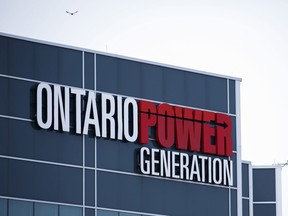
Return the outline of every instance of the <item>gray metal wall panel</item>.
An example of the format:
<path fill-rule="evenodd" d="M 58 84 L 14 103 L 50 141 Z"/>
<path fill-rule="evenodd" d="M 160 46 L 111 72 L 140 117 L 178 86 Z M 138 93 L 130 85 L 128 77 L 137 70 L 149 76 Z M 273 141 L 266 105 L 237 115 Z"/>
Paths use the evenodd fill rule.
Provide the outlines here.
<path fill-rule="evenodd" d="M 229 106 L 230 112 L 234 113 L 235 95 L 235 81 L 229 80 L 229 99 L 232 104 L 228 105 L 227 98 L 227 78 L 217 77 L 134 61 L 97 54 L 97 90 L 113 93 L 171 103 L 222 112 L 227 112 Z M 187 214 L 228 216 L 228 205 L 229 193 L 227 188 L 217 187 L 143 177 L 108 173 L 99 171 L 98 176 L 98 202 L 100 206 L 147 212 L 181 216 Z M 82 87 L 82 51 L 63 48 L 0 36 L 0 74 L 16 76 L 77 87 Z M 95 148 L 92 147 L 94 139 L 88 136 L 85 139 L 85 162 L 83 156 L 82 136 L 75 135 L 73 131 L 69 134 L 48 130 L 39 130 L 34 123 L 1 118 L 1 137 L 0 154 L 59 163 L 66 163 L 80 166 L 84 165 L 94 167 Z M 16 170 L 23 168 L 23 172 L 16 173 L 14 168 L 7 167 L 7 161 L 0 164 L 3 176 L 7 176 L 8 170 L 15 174 L 9 184 L 18 186 L 12 189 L 3 188 L 8 184 L 7 178 L 1 179 L 0 189 L 0 195 L 4 195 L 78 204 L 82 204 L 83 186 L 82 168 L 74 168 L 19 161 L 13 163 Z M 0 106 L 0 114 L 35 120 L 36 101 L 35 96 L 35 89 L 37 82 L 23 81 L 0 77 L 1 98 L 8 102 Z M 138 173 L 137 160 L 137 151 L 142 145 L 111 140 L 100 138 L 98 142 L 98 168 L 110 169 Z M 84 57 L 84 84 L 86 88 L 94 89 L 94 54 L 85 52 Z M 93 205 L 93 192 L 94 172 L 90 170 L 86 174 L 86 204 Z M 236 216 L 237 202 L 236 196 L 237 190 L 231 189 L 231 208 L 232 216 Z M 234 117 L 233 122 L 233 149 L 236 150 L 236 121 Z M 61 175 L 61 185 L 53 180 L 49 181 L 50 176 Z M 234 185 L 236 185 L 236 156 L 234 152 Z M 154 141 L 150 141 L 147 147 L 160 148 Z M 17 185 L 16 177 L 24 181 Z M 71 116 L 75 115 L 75 110 L 71 109 Z M 31 184 L 31 179 L 39 183 Z"/>
<path fill-rule="evenodd" d="M 249 165 L 244 163 L 242 163 L 242 196 L 245 197 L 249 197 Z"/>
<path fill-rule="evenodd" d="M 37 163 L 18 160 L 0 158 L 1 177 L 0 180 L 0 195 L 2 196 L 15 197 L 36 200 L 42 200 L 82 205 L 82 169 L 52 165 L 48 164 Z"/>
<path fill-rule="evenodd" d="M 235 80 L 229 80 L 229 110 L 231 114 L 236 114 L 236 93 L 235 84 Z"/>
<path fill-rule="evenodd" d="M 253 216 L 276 216 L 276 204 L 254 204 L 253 207 Z"/>
<path fill-rule="evenodd" d="M 259 168 L 260 169 L 254 168 L 253 171 L 253 201 L 255 202 L 260 201 L 276 201 L 276 194 L 275 169 L 273 168 L 265 168 L 267 169 Z"/>
<path fill-rule="evenodd" d="M 48 82 L 59 83 L 78 87 L 82 87 L 82 52 L 70 49 L 62 48 L 54 46 L 36 43 L 17 39 L 9 38 L 1 36 L 1 55 L 7 56 L 1 62 L 2 67 L 0 73 L 8 75 L 17 76 L 25 78 L 40 80 Z"/>
<path fill-rule="evenodd" d="M 97 90 L 102 91 L 121 94 L 140 98 L 144 98 L 152 100 L 160 101 L 205 109 L 223 112 L 227 112 L 227 79 L 210 76 L 184 71 L 163 67 L 150 65 L 144 63 L 110 57 L 101 55 L 97 55 Z M 147 69 L 156 70 L 147 74 Z M 152 94 L 147 95 L 147 92 L 152 92 Z M 150 79 L 146 77 L 150 75 Z"/>
<path fill-rule="evenodd" d="M 243 212 L 243 216 L 249 216 L 250 215 L 249 210 L 249 200 L 247 199 L 242 199 L 242 206 Z"/>
<path fill-rule="evenodd" d="M 229 194 L 228 189 L 216 187 L 198 185 L 153 178 L 148 178 L 137 176 L 122 175 L 120 174 L 104 172 L 98 172 L 98 197 L 102 197 L 97 201 L 100 207 L 126 210 L 159 214 L 165 214 L 173 216 L 180 216 L 195 215 L 200 216 L 215 215 L 228 216 L 228 204 Z"/>

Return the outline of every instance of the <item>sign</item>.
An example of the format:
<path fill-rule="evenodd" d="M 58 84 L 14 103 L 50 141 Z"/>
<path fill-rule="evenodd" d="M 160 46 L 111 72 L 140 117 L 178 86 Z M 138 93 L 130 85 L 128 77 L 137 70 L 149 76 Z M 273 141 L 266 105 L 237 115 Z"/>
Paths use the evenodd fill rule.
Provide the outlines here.
<path fill-rule="evenodd" d="M 83 134 L 87 135 L 88 131 L 92 129 L 96 137 L 100 137 L 131 142 L 137 141 L 141 144 L 148 144 L 149 140 L 149 130 L 153 127 L 156 131 L 156 140 L 159 145 L 160 149 L 142 147 L 139 152 L 140 171 L 142 174 L 194 181 L 226 185 L 233 185 L 233 162 L 228 157 L 232 156 L 232 137 L 231 139 L 232 125 L 231 119 L 228 115 L 221 113 L 217 113 L 194 109 L 162 103 L 157 105 L 150 101 L 142 100 L 105 93 L 97 93 L 93 91 L 65 86 L 54 85 L 50 85 L 46 83 L 40 83 L 37 88 L 37 103 L 36 116 L 38 125 L 44 129 L 48 129 L 61 130 L 67 132 L 74 128 L 76 134 Z M 193 152 L 192 156 L 185 152 Z M 170 151 L 174 148 L 179 151 Z M 75 116 L 69 116 L 72 112 Z"/>

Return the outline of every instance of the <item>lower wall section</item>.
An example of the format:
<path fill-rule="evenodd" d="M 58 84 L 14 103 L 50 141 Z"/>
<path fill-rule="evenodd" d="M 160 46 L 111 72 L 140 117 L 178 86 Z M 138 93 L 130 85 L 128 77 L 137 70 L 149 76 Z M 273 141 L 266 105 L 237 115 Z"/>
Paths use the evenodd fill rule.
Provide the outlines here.
<path fill-rule="evenodd" d="M 96 208 L 85 208 L 83 212 L 83 207 L 76 206 L 64 205 L 60 205 L 54 204 L 28 201 L 9 199 L 0 198 L 0 215 L 3 216 L 84 216 L 82 215 L 89 216 L 96 216 Z M 97 210 L 97 216 L 147 216 L 147 214 L 143 214 L 123 212 L 108 210 Z M 149 215 L 150 216 L 155 214 Z"/>
<path fill-rule="evenodd" d="M 38 163 L 19 160 L 0 158 L 0 196 L 13 197 L 36 200 L 42 200 L 63 203 L 68 203 L 82 205 L 83 200 L 82 195 L 83 188 L 82 169 L 55 165 Z"/>
<path fill-rule="evenodd" d="M 276 213 L 276 203 L 274 204 L 254 204 L 253 209 L 254 210 L 253 213 L 254 216 L 261 216 L 265 215 L 274 216 L 278 215 Z"/>
<path fill-rule="evenodd" d="M 98 189 L 98 207 L 140 212 L 177 216 L 197 215 L 198 216 L 214 215 L 229 216 L 229 189 L 220 187 L 211 186 L 181 182 L 145 177 L 136 176 L 116 173 L 112 173 L 104 171 L 99 171 L 97 175 Z"/>
<path fill-rule="evenodd" d="M 82 208 L 71 206 L 42 203 L 16 200 L 4 199 L 0 199 L 0 215 L 3 216 L 82 216 Z"/>

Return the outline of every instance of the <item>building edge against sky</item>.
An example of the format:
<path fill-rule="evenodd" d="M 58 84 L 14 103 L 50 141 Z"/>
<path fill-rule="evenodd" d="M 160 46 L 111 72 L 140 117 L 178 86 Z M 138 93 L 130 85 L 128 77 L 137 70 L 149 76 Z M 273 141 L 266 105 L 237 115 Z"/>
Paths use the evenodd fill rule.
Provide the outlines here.
<path fill-rule="evenodd" d="M 187 215 L 191 210 L 183 204 L 188 198 L 195 201 L 194 209 L 198 215 L 206 215 L 205 198 L 209 197 L 214 198 L 213 213 L 224 215 L 266 215 L 281 215 L 281 187 L 280 166 L 253 167 L 250 162 L 241 161 L 240 96 L 240 83 L 242 79 L 184 68 L 89 50 L 44 42 L 1 33 L 0 39 L 0 64 L 1 97 L 8 102 L 0 107 L 1 142 L 0 155 L 1 176 L 0 183 L 1 213 L 5 216 L 16 215 L 20 211 L 37 216 L 47 211 L 56 216 L 73 215 L 124 215 L 128 213 L 139 215 Z M 123 99 L 131 108 L 134 100 L 153 107 L 150 103 L 161 105 L 168 102 L 175 110 L 178 106 L 200 111 L 204 116 L 222 114 L 232 119 L 233 153 L 228 158 L 223 154 L 207 155 L 207 151 L 193 154 L 183 153 L 174 147 L 167 151 L 162 151 L 157 144 L 154 130 L 149 130 L 149 140 L 148 147 L 152 153 L 145 155 L 146 159 L 150 154 L 158 154 L 157 158 L 151 159 L 150 163 L 157 164 L 162 154 L 167 158 L 179 156 L 182 170 L 186 170 L 183 160 L 188 157 L 196 163 L 204 164 L 204 158 L 211 162 L 216 171 L 211 180 L 206 180 L 200 172 L 195 170 L 196 176 L 191 175 L 190 182 L 187 176 L 181 179 L 175 170 L 174 179 L 166 173 L 166 177 L 160 176 L 157 170 L 152 171 L 147 175 L 139 173 L 138 160 L 139 143 L 129 146 L 121 139 L 113 141 L 91 136 L 90 129 L 87 135 L 56 132 L 51 128 L 46 131 L 39 128 L 35 121 L 36 106 L 38 107 L 38 95 L 36 103 L 36 94 L 42 82 L 50 84 L 44 87 L 48 96 L 51 87 L 51 94 L 59 88 L 58 101 L 54 99 L 54 103 L 60 103 L 63 91 L 76 92 L 74 101 L 85 96 L 89 102 L 90 90 L 97 92 L 97 102 L 105 96 L 106 100 L 102 105 L 109 101 L 111 108 L 115 97 L 118 105 L 115 109 L 117 114 Z M 233 173 L 233 183 L 226 186 L 220 179 L 220 164 L 230 163 L 229 171 Z M 181 197 L 177 203 L 168 207 L 171 202 L 158 194 L 168 190 L 166 196 Z M 49 183 L 38 175 L 49 177 L 51 173 L 58 175 L 44 191 L 43 186 Z M 141 200 L 125 197 L 125 191 L 132 196 L 140 196 Z M 22 140 L 27 147 L 18 143 L 26 132 L 28 138 Z M 64 185 L 71 176 L 74 180 L 70 184 Z M 177 167 L 180 162 L 175 159 L 172 167 Z M 158 195 L 160 202 L 150 198 Z M 127 136 L 129 141 L 131 130 L 127 129 Z M 77 110 L 71 110 L 71 114 L 77 115 Z M 118 158 L 126 157 L 127 161 L 123 162 Z M 221 127 L 217 123 L 212 128 Z M 112 130 L 112 125 L 108 130 L 108 135 Z M 145 189 L 154 191 L 145 193 Z M 107 110 L 106 119 L 110 118 Z M 128 192 L 129 187 L 135 192 Z M 121 117 L 114 122 L 122 121 Z M 76 190 L 70 193 L 71 187 Z M 114 155 L 114 159 L 106 160 Z M 79 94 L 79 89 L 84 89 Z M 112 189 L 108 188 L 116 184 Z M 203 171 L 206 166 L 202 165 Z M 40 144 L 46 140 L 45 144 Z M 151 203 L 146 200 L 151 199 Z M 144 205 L 143 200 L 147 201 Z"/>

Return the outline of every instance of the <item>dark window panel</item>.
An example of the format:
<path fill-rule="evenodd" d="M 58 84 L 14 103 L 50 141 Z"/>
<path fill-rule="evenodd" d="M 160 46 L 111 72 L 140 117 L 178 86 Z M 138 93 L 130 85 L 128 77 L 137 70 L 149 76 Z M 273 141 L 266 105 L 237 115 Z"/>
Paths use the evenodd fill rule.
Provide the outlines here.
<path fill-rule="evenodd" d="M 89 89 L 94 90 L 94 55 L 93 53 L 89 53 L 85 52 L 84 57 L 84 67 L 85 85 L 85 89 Z"/>
<path fill-rule="evenodd" d="M 97 165 L 99 168 L 103 168 L 131 172 L 137 172 L 138 168 L 137 164 L 137 154 L 139 150 L 138 149 L 143 146 L 138 144 L 128 142 L 124 142 L 113 140 L 106 139 L 100 138 L 102 139 L 97 139 Z"/>
<path fill-rule="evenodd" d="M 85 166 L 91 167 L 95 167 L 95 138 L 93 137 L 85 136 Z"/>
<path fill-rule="evenodd" d="M 7 213 L 8 213 L 7 208 L 8 210 L 8 203 L 7 199 L 0 198 L 0 215 L 4 216 L 8 216 Z"/>
<path fill-rule="evenodd" d="M 33 202 L 20 201 L 16 200 L 9 200 L 9 216 L 20 216 L 18 215 L 25 216 L 29 216 L 33 215 Z"/>
<path fill-rule="evenodd" d="M 165 68 L 164 69 L 163 73 L 164 85 L 164 101 L 181 105 L 185 105 L 185 94 L 186 96 L 185 89 L 185 80 L 184 73 L 173 69 Z"/>
<path fill-rule="evenodd" d="M 3 36 L 0 36 L 0 74 L 8 74 L 8 38 Z"/>
<path fill-rule="evenodd" d="M 85 216 L 95 216 L 95 209 L 85 208 Z M 99 214 L 96 215 L 99 216 Z"/>
<path fill-rule="evenodd" d="M 249 212 L 249 200 L 245 199 L 242 199 L 242 208 L 243 216 L 249 216 L 250 215 Z"/>
<path fill-rule="evenodd" d="M 237 202 L 238 204 L 237 195 L 237 189 L 231 189 L 231 214 L 232 216 L 236 216 L 237 214 L 237 210 L 238 212 L 237 207 Z"/>
<path fill-rule="evenodd" d="M 272 216 L 276 216 L 276 204 L 254 204 L 253 207 L 253 216 L 262 216 L 267 215 Z"/>
<path fill-rule="evenodd" d="M 101 210 L 97 210 L 97 216 L 118 216 L 118 212 L 112 211 Z"/>
<path fill-rule="evenodd" d="M 82 216 L 82 208 L 69 206 L 59 206 L 59 216 Z"/>
<path fill-rule="evenodd" d="M 119 212 L 119 216 L 142 216 L 140 214 L 136 214 L 128 213 Z"/>
<path fill-rule="evenodd" d="M 27 41 L 16 39 L 9 38 L 5 38 L 6 41 L 7 39 L 7 49 L 6 54 L 8 57 L 8 65 L 7 70 L 5 74 L 14 76 L 18 76 L 28 78 L 33 78 L 33 74 L 34 70 L 33 65 L 33 59 L 34 55 L 33 50 L 33 43 Z"/>
<path fill-rule="evenodd" d="M 227 112 L 227 79 L 200 74 L 180 70 L 138 62 L 101 55 L 97 55 L 97 90 L 102 91 L 121 94 L 129 96 L 153 100 L 199 108 L 223 112 Z"/>
<path fill-rule="evenodd" d="M 249 165 L 244 163 L 242 163 L 242 196 L 245 197 L 249 197 Z"/>
<path fill-rule="evenodd" d="M 198 108 L 206 109 L 210 110 L 223 112 L 227 112 L 227 82 L 225 78 L 214 77 L 206 75 L 186 72 L 185 75 L 185 79 L 186 89 L 185 87 L 186 99 L 187 101 L 185 105 Z"/>
<path fill-rule="evenodd" d="M 1 177 L 0 180 L 0 196 L 7 196 L 39 200 L 67 203 L 82 205 L 82 169 L 67 167 L 52 165 L 23 161 L 0 158 Z"/>
<path fill-rule="evenodd" d="M 1 100 L 5 102 L 3 102 L 0 107 L 0 114 L 30 119 L 31 118 L 35 118 L 36 108 L 36 87 L 35 83 L 12 79 L 0 77 L 0 86 L 1 90 L 0 94 Z"/>
<path fill-rule="evenodd" d="M 122 209 L 125 210 L 151 213 L 158 214 L 165 214 L 173 216 L 187 216 L 187 212 L 197 212 L 197 216 L 215 215 L 228 216 L 229 212 L 227 202 L 228 204 L 229 193 L 228 189 L 222 188 L 183 183 L 184 182 L 173 182 L 173 187 L 171 187 L 171 182 L 166 180 L 151 178 L 144 178 L 137 176 L 121 175 L 113 173 L 101 172 L 101 171 L 97 173 L 98 181 L 98 192 L 97 196 L 102 198 L 98 200 L 98 205 L 104 208 Z M 191 194 L 197 194 L 197 196 L 191 196 Z M 207 208 L 207 203 L 209 203 L 209 208 Z"/>
<path fill-rule="evenodd" d="M 126 60 L 122 59 L 118 59 L 118 70 L 119 76 L 118 74 L 119 80 L 119 92 L 117 93 L 129 96 L 138 97 L 140 96 L 140 91 L 142 84 L 141 78 L 140 63 L 133 61 Z"/>
<path fill-rule="evenodd" d="M 34 205 L 34 216 L 58 216 L 58 205 L 43 203 L 39 203 L 35 202 Z"/>
<path fill-rule="evenodd" d="M 159 144 L 155 140 L 150 140 L 148 144 L 142 145 L 144 144 L 133 143 L 106 139 L 100 138 L 102 139 L 97 139 L 97 166 L 100 168 L 116 170 L 120 171 L 133 172 L 139 173 L 138 161 L 140 148 L 145 146 L 151 148 L 160 148 Z M 106 156 L 109 155 L 109 157 Z"/>
<path fill-rule="evenodd" d="M 238 185 L 237 180 L 237 153 L 233 153 L 233 155 L 231 159 L 233 160 L 233 186 L 236 187 L 237 187 L 237 183 Z"/>
<path fill-rule="evenodd" d="M 1 37 L 1 49 L 3 46 L 3 51 L 1 51 L 1 56 L 8 56 L 3 58 L 7 60 L 7 65 L 6 63 L 0 68 L 2 74 L 4 74 L 26 78 L 33 79 L 62 84 L 81 87 L 82 81 L 82 52 L 80 51 L 43 44 L 23 40 L 4 37 Z"/>
<path fill-rule="evenodd" d="M 95 206 L 95 171 L 87 169 L 85 171 L 85 199 L 86 205 L 91 206 Z"/>
<path fill-rule="evenodd" d="M 275 201 L 276 199 L 276 193 L 275 170 L 274 168 L 260 169 L 254 168 L 253 171 L 253 199 L 255 202 L 260 201 Z M 266 188 L 265 189 L 265 190 L 262 189 Z"/>
<path fill-rule="evenodd" d="M 158 101 L 163 101 L 164 99 L 164 82 L 163 69 L 162 67 L 149 64 L 141 64 L 141 73 L 142 73 L 141 77 L 141 81 L 143 84 L 141 90 L 141 98 L 148 99 L 150 99 Z"/>
<path fill-rule="evenodd" d="M 82 81 L 82 52 L 79 51 L 62 48 L 57 48 L 59 49 L 58 64 L 57 80 L 53 81 L 65 85 L 69 85 L 77 87 L 81 87 Z M 43 58 L 45 58 L 44 54 L 43 53 Z"/>
<path fill-rule="evenodd" d="M 237 128 L 236 117 L 234 116 L 230 116 L 230 117 L 232 121 L 232 131 L 231 135 L 232 137 L 233 151 L 237 151 L 237 137 L 236 139 Z"/>
<path fill-rule="evenodd" d="M 235 84 L 235 80 L 229 80 L 229 110 L 231 114 L 236 114 L 236 95 L 235 91 L 236 93 Z"/>
<path fill-rule="evenodd" d="M 39 129 L 35 126 L 35 123 L 11 119 L 1 118 L 0 125 L 0 154 L 17 157 L 22 157 L 32 159 L 49 161 L 54 162 L 71 164 L 78 165 L 82 165 L 83 161 L 82 146 L 82 136 L 76 135 L 72 135 L 68 133 L 63 133 L 55 131 Z"/>
<path fill-rule="evenodd" d="M 97 81 L 96 87 L 98 91 L 102 91 L 112 93 L 117 93 L 119 88 L 119 84 L 118 71 L 118 60 L 115 58 L 105 56 L 101 55 L 97 55 L 96 58 L 96 83 Z"/>
<path fill-rule="evenodd" d="M 42 44 L 35 44 L 31 42 L 31 47 L 29 48 L 32 52 L 33 64 L 30 69 L 33 74 L 28 74 L 32 77 L 28 77 L 30 78 L 38 80 L 48 81 L 52 82 L 61 83 L 60 78 L 61 80 L 61 74 L 59 70 L 60 68 L 63 64 L 60 60 L 60 49 L 56 47 Z M 20 52 L 24 52 L 20 49 L 19 50 Z M 23 75 L 21 76 L 25 77 L 27 76 Z M 79 70 L 78 73 L 80 72 Z"/>

